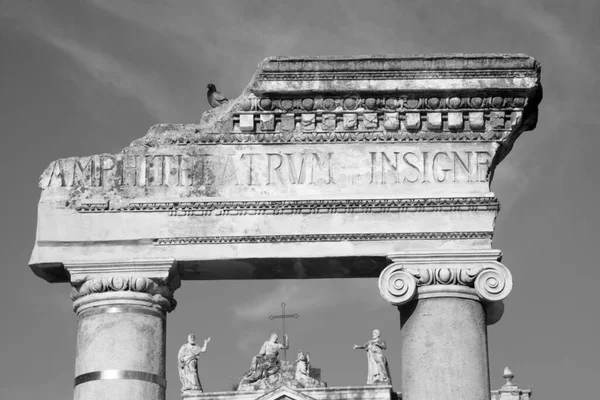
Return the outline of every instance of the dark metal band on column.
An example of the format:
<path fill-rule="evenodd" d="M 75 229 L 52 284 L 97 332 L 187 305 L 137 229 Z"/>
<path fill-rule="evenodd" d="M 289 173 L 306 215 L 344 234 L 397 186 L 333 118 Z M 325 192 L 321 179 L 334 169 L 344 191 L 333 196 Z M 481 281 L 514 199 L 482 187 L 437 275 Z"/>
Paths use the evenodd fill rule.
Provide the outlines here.
<path fill-rule="evenodd" d="M 95 371 L 82 374 L 74 378 L 74 386 L 77 386 L 83 383 L 100 380 L 139 380 L 154 383 L 166 389 L 166 380 L 164 377 L 154 374 L 140 371 L 124 370 L 105 370 L 101 371 Z"/>
<path fill-rule="evenodd" d="M 97 307 L 91 308 L 82 312 L 80 316 L 88 316 L 100 314 L 105 314 L 122 313 L 141 314 L 154 316 L 162 319 L 166 321 L 166 315 L 162 312 L 158 310 L 150 308 L 145 307 L 143 308 L 139 307 L 123 306 L 112 306 L 110 307 Z"/>

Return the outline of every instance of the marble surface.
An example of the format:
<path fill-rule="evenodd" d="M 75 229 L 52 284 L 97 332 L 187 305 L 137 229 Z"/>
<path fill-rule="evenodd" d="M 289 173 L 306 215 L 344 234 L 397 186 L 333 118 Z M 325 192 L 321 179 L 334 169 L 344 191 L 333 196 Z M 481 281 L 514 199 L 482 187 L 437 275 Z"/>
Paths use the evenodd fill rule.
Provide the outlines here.
<path fill-rule="evenodd" d="M 538 62 L 524 55 L 452 55 L 277 58 L 264 60 L 240 96 L 204 113 L 198 124 L 158 124 L 119 153 L 66 158 L 51 162 L 41 177 L 36 242 L 29 264 L 36 274 L 50 281 L 66 281 L 69 277 L 62 268 L 67 253 L 71 261 L 82 263 L 106 262 L 111 259 L 134 260 L 141 254 L 148 258 L 176 258 L 182 279 L 223 279 L 352 277 L 377 277 L 390 253 L 415 249 L 490 248 L 498 204 L 490 185 L 494 169 L 521 133 L 535 127 L 541 93 Z"/>

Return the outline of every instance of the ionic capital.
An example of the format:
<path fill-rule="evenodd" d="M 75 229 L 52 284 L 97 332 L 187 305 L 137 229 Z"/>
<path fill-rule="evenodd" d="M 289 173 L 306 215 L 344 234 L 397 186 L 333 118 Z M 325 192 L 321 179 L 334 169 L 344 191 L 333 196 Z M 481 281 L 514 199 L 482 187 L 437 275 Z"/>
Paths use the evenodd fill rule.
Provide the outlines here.
<path fill-rule="evenodd" d="M 392 305 L 399 306 L 407 303 L 416 298 L 449 297 L 458 297 L 482 301 L 488 311 L 488 324 L 494 323 L 499 319 L 502 309 L 502 300 L 507 297 L 512 288 L 512 276 L 509 270 L 499 262 L 501 258 L 501 252 L 497 250 L 459 250 L 453 251 L 404 252 L 391 254 L 388 256 L 394 263 L 385 268 L 379 276 L 379 287 L 382 297 Z"/>
<path fill-rule="evenodd" d="M 78 262 L 64 263 L 65 267 L 69 273 L 72 287 L 71 298 L 74 302 L 74 309 L 78 314 L 85 310 L 95 306 L 121 304 L 144 306 L 149 306 L 164 312 L 170 312 L 176 307 L 176 301 L 173 296 L 176 289 L 180 287 L 180 278 L 176 271 L 176 264 L 174 259 L 149 259 L 145 260 L 124 260 L 105 262 Z"/>

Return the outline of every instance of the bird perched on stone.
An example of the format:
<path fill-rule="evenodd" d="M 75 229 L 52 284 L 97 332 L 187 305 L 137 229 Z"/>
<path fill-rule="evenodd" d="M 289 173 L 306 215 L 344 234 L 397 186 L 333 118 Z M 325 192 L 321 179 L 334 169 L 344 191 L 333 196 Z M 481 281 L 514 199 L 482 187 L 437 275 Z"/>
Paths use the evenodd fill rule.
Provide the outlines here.
<path fill-rule="evenodd" d="M 219 106 L 224 103 L 228 101 L 229 100 L 225 97 L 219 92 L 217 90 L 214 84 L 210 83 L 207 86 L 208 89 L 207 94 L 207 99 L 210 105 L 214 108 Z"/>

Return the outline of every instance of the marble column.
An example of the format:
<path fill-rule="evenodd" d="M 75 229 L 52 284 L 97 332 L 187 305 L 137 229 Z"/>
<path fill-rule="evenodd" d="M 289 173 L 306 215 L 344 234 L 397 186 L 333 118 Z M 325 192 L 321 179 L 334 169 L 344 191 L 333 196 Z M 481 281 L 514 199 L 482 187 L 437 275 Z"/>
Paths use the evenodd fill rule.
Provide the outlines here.
<path fill-rule="evenodd" d="M 508 269 L 500 263 L 501 253 L 496 250 L 459 250 L 455 251 L 404 252 L 388 255 L 393 263 L 382 272 L 379 279 L 379 286 L 382 297 L 400 310 L 402 340 L 402 400 L 481 400 L 490 398 L 489 370 L 487 340 L 487 326 L 498 321 L 503 311 L 502 301 L 512 289 L 512 277 Z"/>
<path fill-rule="evenodd" d="M 169 259 L 96 263 L 64 264 L 71 276 L 73 306 L 78 318 L 77 347 L 74 387 L 74 400 L 110 399 L 115 400 L 164 400 L 166 385 L 165 372 L 166 314 L 177 306 L 172 293 L 181 285 L 174 260 Z"/>

